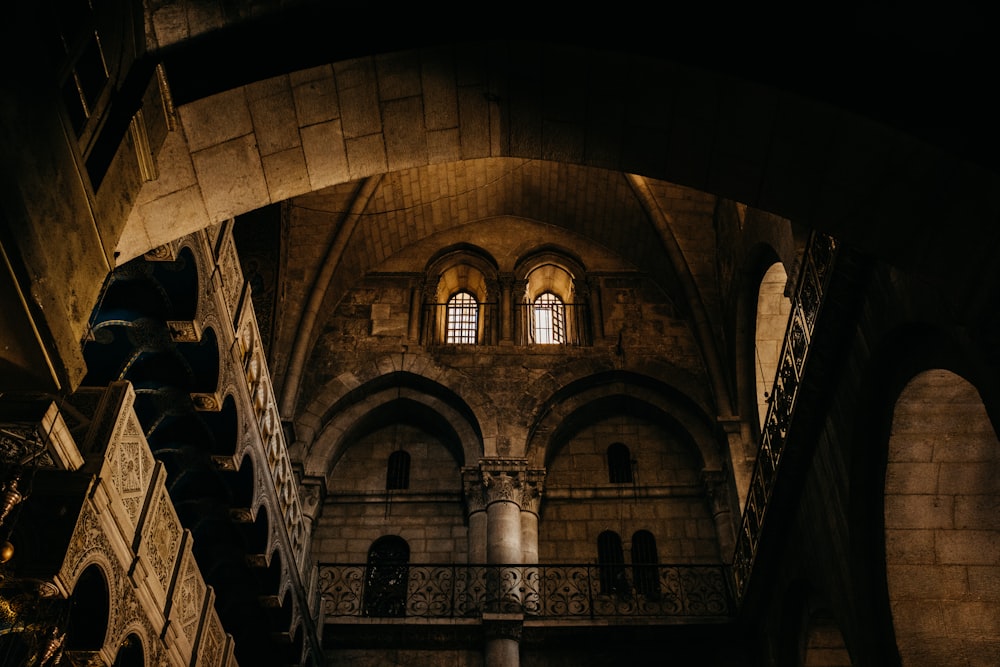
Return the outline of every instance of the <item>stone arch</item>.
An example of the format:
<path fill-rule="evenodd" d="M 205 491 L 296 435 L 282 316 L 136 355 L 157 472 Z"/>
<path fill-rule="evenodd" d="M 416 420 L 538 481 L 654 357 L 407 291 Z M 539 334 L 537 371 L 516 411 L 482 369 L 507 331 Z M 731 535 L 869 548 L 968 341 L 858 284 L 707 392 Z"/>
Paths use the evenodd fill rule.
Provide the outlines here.
<path fill-rule="evenodd" d="M 102 566 L 94 562 L 85 567 L 74 584 L 71 599 L 64 646 L 66 651 L 96 651 L 101 649 L 106 641 L 109 627 L 111 611 L 111 593 L 107 575 Z"/>
<path fill-rule="evenodd" d="M 476 428 L 459 409 L 439 397 L 408 389 L 386 389 L 366 397 L 335 416 L 317 438 L 316 445 L 306 461 L 306 473 L 326 478 L 350 443 L 380 424 L 403 422 L 411 423 L 438 437 L 460 466 L 483 457 L 482 439 Z"/>
<path fill-rule="evenodd" d="M 303 412 L 296 424 L 299 441 L 297 445 L 306 467 L 306 474 L 325 478 L 328 467 L 339 454 L 338 447 L 347 428 L 363 415 L 378 405 L 397 398 L 416 401 L 441 414 L 459 436 L 463 460 L 473 461 L 482 456 L 488 441 L 496 437 L 496 419 L 492 418 L 495 409 L 484 397 L 466 390 L 460 395 L 454 388 L 461 386 L 461 378 L 455 371 L 434 365 L 425 357 L 412 356 L 404 361 L 405 370 L 398 370 L 394 359 L 387 357 L 377 365 L 387 370 L 365 381 L 346 373 L 332 381 Z"/>
<path fill-rule="evenodd" d="M 177 348 L 180 356 L 188 367 L 192 369 L 192 393 L 205 394 L 213 394 L 219 389 L 221 368 L 220 359 L 220 341 L 213 327 L 206 327 L 198 341 L 178 343 Z M 206 409 L 219 409 L 214 405 L 205 405 Z M 196 397 L 196 402 L 201 397 Z"/>
<path fill-rule="evenodd" d="M 134 632 L 127 635 L 119 644 L 111 667 L 145 667 L 145 654 L 142 639 Z"/>
<path fill-rule="evenodd" d="M 524 455 L 533 466 L 542 467 L 551 459 L 565 434 L 586 420 L 600 414 L 623 410 L 646 414 L 652 420 L 665 425 L 684 440 L 697 455 L 705 470 L 721 470 L 722 460 L 710 420 L 704 410 L 685 393 L 662 379 L 629 372 L 610 372 L 577 379 L 538 404 L 546 409 L 537 415 L 531 425 Z"/>
<path fill-rule="evenodd" d="M 396 51 L 392 62 L 415 64 L 394 72 L 401 85 L 412 91 L 414 108 L 441 110 L 432 127 L 418 114 L 406 128 L 408 141 L 394 141 L 381 119 L 378 96 L 349 102 L 331 93 L 304 118 L 293 114 L 268 114 L 269 124 L 257 127 L 252 110 L 266 90 L 272 103 L 291 109 L 306 91 L 336 91 L 339 77 L 351 76 L 354 85 L 378 92 L 376 55 L 330 63 L 310 62 L 308 70 L 292 73 L 295 63 L 285 63 L 272 78 L 223 90 L 226 85 L 194 83 L 195 63 L 173 77 L 181 131 L 171 133 L 157 163 L 162 182 L 177 184 L 170 190 L 159 183 L 144 186 L 116 251 L 126 259 L 160 243 L 282 199 L 384 171 L 479 157 L 545 158 L 644 175 L 708 191 L 797 220 L 817 221 L 816 199 L 841 179 L 853 184 L 843 205 L 848 211 L 885 169 L 855 170 L 856 162 L 876 155 L 888 160 L 908 145 L 908 140 L 847 112 L 821 104 L 788 106 L 780 90 L 746 81 L 713 76 L 707 86 L 705 72 L 672 62 L 551 44 L 532 52 L 539 62 L 524 62 L 524 50 L 503 41 L 481 41 L 445 49 Z M 615 100 L 618 122 L 585 118 L 557 137 L 542 135 L 547 124 L 533 114 L 502 113 L 509 108 L 547 109 L 544 98 L 563 90 L 572 99 Z M 640 130 L 651 139 L 647 151 L 630 150 L 635 118 L 648 119 Z M 376 138 L 362 146 L 349 144 L 344 119 L 355 119 L 358 132 Z M 294 149 L 299 158 L 282 169 L 264 169 L 278 151 Z M 481 104 L 458 106 L 464 92 L 459 80 L 484 92 Z M 665 99 L 690 109 L 713 109 L 708 120 L 699 113 L 662 113 Z M 718 96 L 737 84 L 742 105 L 718 105 Z M 511 86 L 512 74 L 528 68 L 539 75 L 523 85 Z M 900 206 L 888 201 L 875 203 L 881 211 L 921 211 L 920 205 Z M 754 123 L 736 122 L 749 104 L 763 111 Z M 622 74 L 627 70 L 629 80 L 660 82 L 656 87 L 622 87 Z M 771 160 L 760 161 L 760 136 L 772 138 Z M 786 126 L 788 113 L 795 113 L 797 133 L 774 133 L 772 128 Z M 714 126 L 726 127 L 732 141 L 719 143 Z M 928 162 L 937 156 L 921 150 L 908 158 Z M 274 137 L 295 137 L 293 144 L 275 146 Z M 706 156 L 701 161 L 679 159 L 692 153 Z M 211 153 L 228 166 L 216 168 Z M 585 81 L 585 90 L 565 88 Z M 686 137 L 687 141 L 671 144 L 670 137 Z M 833 217 L 818 222 L 837 227 Z M 180 207 L 190 215 L 170 215 Z M 867 150 L 854 149 L 862 140 Z"/>
<path fill-rule="evenodd" d="M 776 652 L 777 664 L 783 667 L 852 667 L 851 658 L 838 622 L 825 597 L 805 580 L 797 578 L 788 582 L 782 599 L 778 634 L 776 638 Z"/>
<path fill-rule="evenodd" d="M 243 533 L 246 540 L 247 555 L 254 559 L 253 566 L 258 567 L 266 567 L 265 555 L 271 545 L 271 536 L 268 506 L 262 503 L 257 509 L 253 519 L 243 524 Z"/>
<path fill-rule="evenodd" d="M 445 342 L 450 299 L 463 292 L 470 294 L 476 301 L 477 323 L 476 344 L 491 344 L 497 342 L 498 313 L 494 305 L 499 301 L 498 264 L 489 252 L 471 244 L 464 243 L 442 249 L 429 260 L 425 272 L 425 289 L 421 340 L 426 344 Z"/>
<path fill-rule="evenodd" d="M 514 319 L 514 339 L 521 344 L 538 341 L 532 329 L 534 324 L 533 305 L 542 295 L 549 293 L 559 300 L 558 310 L 545 320 L 558 319 L 564 339 L 556 342 L 587 344 L 591 339 L 592 324 L 589 319 L 586 288 L 578 290 L 579 285 L 586 285 L 586 274 L 583 262 L 571 251 L 551 245 L 545 245 L 517 258 L 514 267 L 514 291 L 512 295 L 516 311 Z"/>

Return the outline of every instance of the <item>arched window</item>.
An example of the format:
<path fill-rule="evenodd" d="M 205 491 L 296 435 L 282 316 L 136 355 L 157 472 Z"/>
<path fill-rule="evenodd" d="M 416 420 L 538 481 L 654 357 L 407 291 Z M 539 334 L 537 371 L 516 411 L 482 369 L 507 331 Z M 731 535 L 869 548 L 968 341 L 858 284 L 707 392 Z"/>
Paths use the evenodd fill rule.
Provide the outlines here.
<path fill-rule="evenodd" d="M 398 450 L 391 453 L 388 459 L 386 482 L 386 490 L 399 490 L 408 489 L 410 464 L 410 455 L 405 450 Z"/>
<path fill-rule="evenodd" d="M 632 556 L 633 578 L 636 591 L 641 594 L 649 596 L 657 596 L 660 592 L 657 549 L 655 539 L 652 533 L 646 530 L 641 530 L 634 533 L 632 537 Z"/>
<path fill-rule="evenodd" d="M 555 294 L 547 291 L 541 294 L 535 299 L 532 310 L 533 323 L 532 321 L 533 342 L 540 344 L 563 344 L 567 343 L 566 329 L 565 308 L 562 300 Z"/>
<path fill-rule="evenodd" d="M 598 556 L 601 593 L 607 595 L 615 594 L 624 597 L 629 596 L 630 588 L 625 569 L 622 543 L 619 535 L 612 531 L 604 531 L 598 537 Z"/>
<path fill-rule="evenodd" d="M 460 291 L 453 295 L 447 302 L 446 315 L 446 333 L 445 342 L 457 344 L 475 344 L 477 340 L 478 320 L 478 304 L 475 298 L 470 292 Z"/>
<path fill-rule="evenodd" d="M 405 615 L 406 609 L 408 562 L 410 553 L 407 541 L 397 536 L 391 535 L 382 537 L 373 542 L 369 550 L 365 577 L 364 600 L 364 612 L 366 616 L 379 617 L 401 617 Z"/>
<path fill-rule="evenodd" d="M 628 447 L 621 443 L 612 443 L 607 450 L 607 457 L 609 477 L 609 482 L 613 484 L 633 483 L 632 463 L 630 451 Z"/>

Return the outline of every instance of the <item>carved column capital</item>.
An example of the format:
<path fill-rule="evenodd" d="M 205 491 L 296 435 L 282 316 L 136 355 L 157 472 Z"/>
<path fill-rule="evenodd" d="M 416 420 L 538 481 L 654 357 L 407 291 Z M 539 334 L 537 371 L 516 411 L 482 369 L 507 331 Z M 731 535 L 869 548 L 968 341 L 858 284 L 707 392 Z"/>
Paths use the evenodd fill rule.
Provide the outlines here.
<path fill-rule="evenodd" d="M 527 511 L 537 515 L 538 514 L 542 493 L 542 485 L 540 482 L 526 481 L 521 486 L 521 495 L 520 504 L 522 511 Z"/>
<path fill-rule="evenodd" d="M 463 494 L 466 506 L 467 515 L 471 515 L 476 512 L 484 511 L 486 507 L 486 499 L 484 485 L 478 468 L 468 467 L 462 469 L 463 481 Z"/>
<path fill-rule="evenodd" d="M 729 511 L 729 490 L 725 473 L 721 470 L 703 470 L 701 473 L 702 481 L 705 487 L 706 492 L 710 500 L 713 514 L 718 514 L 721 512 Z"/>
<path fill-rule="evenodd" d="M 484 620 L 483 626 L 487 639 L 507 639 L 516 641 L 520 641 L 522 635 L 523 623 L 521 620 L 508 619 L 494 619 Z"/>
<path fill-rule="evenodd" d="M 486 501 L 487 505 L 497 502 L 511 502 L 520 506 L 521 500 L 521 480 L 519 474 L 503 471 L 494 473 L 483 470 L 483 486 L 485 490 Z"/>

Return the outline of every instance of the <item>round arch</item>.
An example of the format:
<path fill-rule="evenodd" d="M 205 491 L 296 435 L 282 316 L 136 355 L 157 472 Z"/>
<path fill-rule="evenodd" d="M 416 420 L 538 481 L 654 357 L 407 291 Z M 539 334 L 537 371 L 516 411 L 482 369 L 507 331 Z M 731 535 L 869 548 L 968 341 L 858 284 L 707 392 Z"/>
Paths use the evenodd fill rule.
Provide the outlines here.
<path fill-rule="evenodd" d="M 638 410 L 682 437 L 696 452 L 705 469 L 721 470 L 722 460 L 711 422 L 706 413 L 683 392 L 661 380 L 635 373 L 612 372 L 578 379 L 562 388 L 547 400 L 539 403 L 547 408 L 545 412 L 538 415 L 531 425 L 524 455 L 531 465 L 539 467 L 548 463 L 566 432 L 594 415 L 623 410 L 627 411 Z"/>
<path fill-rule="evenodd" d="M 977 391 L 986 418 L 996 432 L 998 397 L 997 369 L 977 344 L 958 330 L 942 328 L 925 323 L 906 322 L 883 331 L 859 384 L 861 390 L 856 398 L 858 413 L 851 432 L 850 467 L 849 475 L 853 482 L 848 517 L 852 532 L 852 562 L 857 591 L 867 591 L 857 608 L 864 610 L 855 624 L 855 630 L 881 657 L 884 665 L 900 665 L 901 658 L 890 599 L 886 564 L 892 557 L 893 543 L 887 540 L 885 507 L 888 485 L 905 483 L 910 477 L 892 479 L 888 477 L 890 441 L 897 401 L 910 382 L 926 371 L 945 372 L 961 378 Z"/>
<path fill-rule="evenodd" d="M 435 425 L 435 430 L 443 433 L 452 445 L 452 453 L 459 462 L 476 461 L 484 454 L 484 436 L 479 426 L 480 422 L 470 406 L 447 387 L 408 372 L 397 371 L 382 376 L 352 389 L 323 407 L 323 415 L 319 430 L 304 460 L 306 475 L 325 478 L 343 452 L 348 436 L 356 427 L 362 427 L 367 416 L 384 406 L 393 404 L 414 407 Z"/>
<path fill-rule="evenodd" d="M 108 579 L 103 568 L 98 563 L 91 563 L 81 573 L 74 586 L 70 602 L 69 616 L 64 646 L 66 651 L 98 651 L 105 644 L 110 620 L 110 595 Z"/>
<path fill-rule="evenodd" d="M 145 667 L 145 654 L 142 641 L 138 635 L 133 632 L 126 636 L 124 640 L 120 643 L 111 667 Z"/>

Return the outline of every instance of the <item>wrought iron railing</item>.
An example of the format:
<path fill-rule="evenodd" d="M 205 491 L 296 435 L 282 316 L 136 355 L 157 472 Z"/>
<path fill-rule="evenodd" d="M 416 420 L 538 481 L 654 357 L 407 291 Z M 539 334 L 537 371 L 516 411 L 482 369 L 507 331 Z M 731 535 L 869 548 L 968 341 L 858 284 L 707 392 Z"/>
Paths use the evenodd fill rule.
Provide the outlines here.
<path fill-rule="evenodd" d="M 325 617 L 420 618 L 475 618 L 487 613 L 521 613 L 528 617 L 552 620 L 583 620 L 612 617 L 657 618 L 671 617 L 726 618 L 734 612 L 728 574 L 723 565 L 635 565 L 541 564 L 533 565 L 457 564 L 319 564 L 319 585 Z"/>
<path fill-rule="evenodd" d="M 759 447 L 743 513 L 741 530 L 737 540 L 733 566 L 734 590 L 738 599 L 742 599 L 756 557 L 761 531 L 785 449 L 789 426 L 795 409 L 803 375 L 805 371 L 816 323 L 822 307 L 837 252 L 837 242 L 831 237 L 814 231 L 807 245 L 797 287 L 792 299 L 790 315 L 779 359 L 779 363 L 762 430 Z"/>

